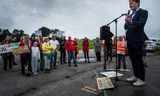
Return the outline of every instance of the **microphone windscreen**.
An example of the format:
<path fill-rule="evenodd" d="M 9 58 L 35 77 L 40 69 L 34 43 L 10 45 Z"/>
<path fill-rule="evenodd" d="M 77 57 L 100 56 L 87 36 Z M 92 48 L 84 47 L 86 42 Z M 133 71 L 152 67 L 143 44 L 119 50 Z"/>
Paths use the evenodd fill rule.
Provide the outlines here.
<path fill-rule="evenodd" d="M 130 13 L 130 10 L 129 9 L 127 15 L 131 14 Z"/>

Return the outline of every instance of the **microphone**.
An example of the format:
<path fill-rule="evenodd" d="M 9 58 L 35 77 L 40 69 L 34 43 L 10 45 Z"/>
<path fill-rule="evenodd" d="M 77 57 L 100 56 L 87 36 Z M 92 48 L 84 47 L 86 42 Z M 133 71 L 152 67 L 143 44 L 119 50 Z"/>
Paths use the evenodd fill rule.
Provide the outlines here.
<path fill-rule="evenodd" d="M 123 15 L 121 16 L 126 15 L 124 16 L 129 16 L 130 12 L 130 10 L 128 10 L 128 13 L 121 14 Z"/>
<path fill-rule="evenodd" d="M 131 14 L 130 13 L 130 10 L 129 9 L 127 15 Z"/>

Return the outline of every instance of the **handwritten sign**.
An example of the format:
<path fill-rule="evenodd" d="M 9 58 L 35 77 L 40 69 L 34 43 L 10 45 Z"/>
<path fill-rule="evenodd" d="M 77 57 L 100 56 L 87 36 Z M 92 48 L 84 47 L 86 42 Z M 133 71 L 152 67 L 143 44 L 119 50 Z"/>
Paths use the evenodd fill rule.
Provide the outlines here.
<path fill-rule="evenodd" d="M 18 47 L 18 43 L 12 43 L 8 44 L 0 45 L 0 54 L 5 53 L 12 52 L 13 47 L 14 48 L 17 48 Z"/>
<path fill-rule="evenodd" d="M 19 55 L 23 53 L 29 53 L 30 51 L 30 50 L 27 45 L 23 46 L 20 46 L 16 48 L 14 48 L 12 49 L 13 55 Z"/>

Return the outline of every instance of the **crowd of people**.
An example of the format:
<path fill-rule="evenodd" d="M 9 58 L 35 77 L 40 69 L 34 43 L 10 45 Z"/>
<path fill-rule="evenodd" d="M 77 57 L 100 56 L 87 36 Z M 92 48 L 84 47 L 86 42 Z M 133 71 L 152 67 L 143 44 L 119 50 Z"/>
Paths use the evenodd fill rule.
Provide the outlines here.
<path fill-rule="evenodd" d="M 46 73 L 51 73 L 49 72 L 53 69 L 57 69 L 57 55 L 59 52 L 60 58 L 60 64 L 68 64 L 69 67 L 71 67 L 71 60 L 73 60 L 74 66 L 77 67 L 78 67 L 77 62 L 77 56 L 79 51 L 78 48 L 78 42 L 77 38 L 72 39 L 69 35 L 67 40 L 65 36 L 61 36 L 61 38 L 59 39 L 57 39 L 56 35 L 53 34 L 50 38 L 48 37 L 44 37 L 36 35 L 30 36 L 32 37 L 26 36 L 22 36 L 18 44 L 20 47 L 25 46 L 27 46 L 28 50 L 26 52 L 19 54 L 20 58 L 21 72 L 22 75 L 30 74 L 34 75 L 38 74 L 38 71 L 43 71 Z M 12 69 L 12 65 L 17 65 L 17 63 L 15 61 L 15 54 L 14 56 L 12 52 L 2 53 L 1 55 L 4 62 L 3 70 L 7 71 Z M 84 54 L 85 62 L 86 63 L 90 63 L 89 58 L 89 41 L 86 36 L 83 40 L 82 45 L 82 49 Z M 94 49 L 97 59 L 98 62 L 101 61 L 101 45 L 102 45 L 101 41 L 98 36 L 94 42 Z M 6 44 L 14 43 L 14 39 L 16 39 L 11 37 L 12 36 L 7 36 L 5 40 L 2 43 L 1 41 L 1 45 Z M 8 67 L 9 64 L 9 69 Z"/>

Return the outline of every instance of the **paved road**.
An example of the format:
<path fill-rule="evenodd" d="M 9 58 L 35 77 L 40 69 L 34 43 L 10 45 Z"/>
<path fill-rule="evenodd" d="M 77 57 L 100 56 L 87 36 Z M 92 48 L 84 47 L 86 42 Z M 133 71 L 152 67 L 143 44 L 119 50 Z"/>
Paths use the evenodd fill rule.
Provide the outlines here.
<path fill-rule="evenodd" d="M 3 71 L 2 68 L 2 63 L 0 66 L 0 96 L 95 96 L 95 95 L 85 92 L 81 90 L 83 87 L 87 85 L 92 87 L 95 88 L 96 83 L 95 79 L 92 79 L 91 76 L 93 76 L 95 71 L 98 70 L 102 70 L 104 62 L 95 62 L 95 58 L 91 58 L 93 62 L 89 63 L 83 63 L 83 61 L 81 61 L 78 65 L 78 67 L 74 67 L 72 64 L 72 67 L 68 67 L 67 64 L 63 65 L 59 64 L 57 70 L 52 70 L 51 73 L 47 74 L 43 72 L 39 72 L 39 74 L 35 76 L 27 77 L 22 76 L 20 73 L 20 64 L 16 66 L 14 66 L 12 71 Z M 146 76 L 147 86 L 144 88 L 136 89 L 130 84 L 122 83 L 118 83 L 118 87 L 113 90 L 108 92 L 109 96 L 151 96 L 154 92 L 155 96 L 159 96 L 160 85 L 159 82 L 158 77 L 160 77 L 160 70 L 159 72 L 160 67 L 159 64 L 160 60 L 159 55 L 153 56 L 155 55 L 147 56 L 147 60 L 149 68 L 146 69 Z M 132 68 L 131 67 L 130 61 L 128 57 L 126 57 L 126 61 L 128 65 L 128 68 Z M 115 68 L 115 59 L 114 57 L 110 67 Z M 94 54 L 93 49 L 90 54 L 92 54 L 91 57 L 95 57 Z M 83 53 L 78 54 L 81 55 L 78 57 L 83 57 Z M 137 95 L 138 92 L 141 92 L 141 95 Z M 17 56 L 17 63 L 19 59 Z"/>

